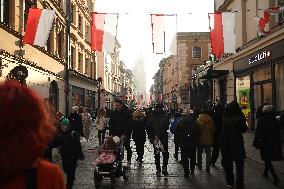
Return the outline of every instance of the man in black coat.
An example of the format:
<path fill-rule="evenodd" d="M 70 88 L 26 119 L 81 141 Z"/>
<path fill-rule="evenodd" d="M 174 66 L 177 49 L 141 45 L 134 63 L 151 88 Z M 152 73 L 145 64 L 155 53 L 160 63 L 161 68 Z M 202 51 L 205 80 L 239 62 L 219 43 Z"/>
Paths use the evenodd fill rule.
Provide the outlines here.
<path fill-rule="evenodd" d="M 114 111 L 112 111 L 110 115 L 109 126 L 109 135 L 112 136 L 117 136 L 123 139 L 124 139 L 124 146 L 127 152 L 127 158 L 128 164 L 131 162 L 132 152 L 130 145 L 131 134 L 131 130 L 129 124 L 129 123 L 131 119 L 131 112 L 124 104 L 121 100 L 117 99 L 115 99 L 114 106 Z"/>
<path fill-rule="evenodd" d="M 70 125 L 70 129 L 71 131 L 75 131 L 76 132 L 82 136 L 84 136 L 83 131 L 83 127 L 82 118 L 80 114 L 78 112 L 79 107 L 75 106 L 72 107 L 72 112 L 69 117 Z"/>
<path fill-rule="evenodd" d="M 192 114 L 190 114 L 190 110 L 186 109 L 184 114 L 181 120 L 179 121 L 176 129 L 175 136 L 179 145 L 181 149 L 181 157 L 184 170 L 184 177 L 187 178 L 189 177 L 189 158 L 190 160 L 190 166 L 191 174 L 194 174 L 194 170 L 196 162 L 196 147 L 198 142 L 199 136 L 199 130 L 197 125 Z"/>
<path fill-rule="evenodd" d="M 169 121 L 167 117 L 163 111 L 163 107 L 161 104 L 157 104 L 155 108 L 154 112 L 150 115 L 147 121 L 147 124 L 148 136 L 150 140 L 151 144 L 153 144 L 154 148 L 154 153 L 156 169 L 156 173 L 159 174 L 161 173 L 160 160 L 160 152 L 156 151 L 158 150 L 155 145 L 155 141 L 160 141 L 163 147 L 163 152 L 162 150 L 163 157 L 163 161 L 162 174 L 164 175 L 168 175 L 167 168 L 169 156 L 168 147 L 168 135 L 167 131 L 169 127 Z"/>

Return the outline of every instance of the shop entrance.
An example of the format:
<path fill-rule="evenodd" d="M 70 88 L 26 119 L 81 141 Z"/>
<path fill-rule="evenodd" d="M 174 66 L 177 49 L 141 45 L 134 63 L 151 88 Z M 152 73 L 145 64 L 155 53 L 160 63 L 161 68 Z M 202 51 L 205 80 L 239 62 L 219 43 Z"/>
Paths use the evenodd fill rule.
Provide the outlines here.
<path fill-rule="evenodd" d="M 272 104 L 272 85 L 270 81 L 266 81 L 264 82 L 260 82 L 256 83 L 253 85 L 254 93 L 254 107 L 257 108 L 263 104 L 265 102 Z"/>

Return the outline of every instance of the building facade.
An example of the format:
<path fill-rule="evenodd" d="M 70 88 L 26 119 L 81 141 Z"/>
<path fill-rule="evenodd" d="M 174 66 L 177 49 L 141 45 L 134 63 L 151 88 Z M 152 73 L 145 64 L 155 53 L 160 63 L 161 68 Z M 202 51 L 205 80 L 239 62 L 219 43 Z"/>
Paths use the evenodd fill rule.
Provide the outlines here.
<path fill-rule="evenodd" d="M 65 87 L 65 82 L 66 42 L 66 6 L 65 1 L 61 1 L 49 0 L 45 1 L 27 0 L 1 0 L 0 23 L 0 33 L 1 37 L 0 42 L 0 80 L 2 81 L 11 75 L 23 72 L 26 73 L 25 78 L 23 82 L 29 87 L 36 91 L 47 101 L 51 104 L 55 112 L 58 111 L 66 112 Z M 86 106 L 93 109 L 94 102 L 95 83 L 93 79 L 95 78 L 95 63 L 90 48 L 89 28 L 91 19 L 89 8 L 91 1 L 74 1 L 72 3 L 71 45 L 70 72 L 70 106 L 75 105 Z M 55 19 L 49 37 L 47 44 L 45 48 L 31 45 L 23 45 L 22 41 L 25 31 L 29 8 L 39 8 L 52 9 L 56 11 Z"/>
<path fill-rule="evenodd" d="M 247 121 L 253 130 L 255 126 L 255 114 L 257 107 L 258 107 L 265 102 L 269 102 L 275 107 L 276 111 L 280 111 L 284 109 L 284 103 L 283 99 L 284 95 L 283 84 L 284 52 L 283 54 L 284 40 L 283 13 L 275 15 L 270 15 L 270 20 L 266 27 L 267 30 L 270 30 L 270 34 L 259 36 L 257 24 L 255 21 L 255 16 L 262 17 L 265 9 L 280 6 L 284 6 L 284 0 L 274 0 L 262 1 L 262 4 L 259 0 L 245 1 L 227 0 L 217 9 L 224 12 L 234 10 L 236 11 L 236 40 L 237 42 L 236 53 L 232 55 L 224 55 L 220 61 L 214 65 L 214 70 L 227 70 L 229 74 L 216 79 L 214 88 L 216 98 L 225 98 L 229 101 L 235 99 L 240 103 L 241 107 L 247 118 Z"/>

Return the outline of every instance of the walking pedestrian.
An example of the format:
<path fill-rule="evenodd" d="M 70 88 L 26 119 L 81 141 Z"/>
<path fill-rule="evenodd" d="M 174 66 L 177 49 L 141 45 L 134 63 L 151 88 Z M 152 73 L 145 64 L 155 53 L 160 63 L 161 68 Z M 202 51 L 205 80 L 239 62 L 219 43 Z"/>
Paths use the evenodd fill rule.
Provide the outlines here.
<path fill-rule="evenodd" d="M 213 136 L 215 131 L 215 127 L 214 122 L 210 115 L 207 113 L 205 112 L 200 114 L 197 120 L 198 128 L 199 126 L 200 135 L 197 148 L 197 167 L 200 169 L 202 169 L 202 158 L 203 150 L 205 150 L 206 158 L 206 171 L 209 175 L 210 174 L 211 154 L 211 149 L 213 142 Z"/>
<path fill-rule="evenodd" d="M 83 128 L 84 137 L 85 137 L 88 142 L 89 139 L 90 131 L 90 127 L 92 122 L 92 118 L 90 114 L 88 112 L 85 107 L 82 107 L 82 115 L 81 113 Z"/>
<path fill-rule="evenodd" d="M 0 84 L 0 118 L 1 122 L 0 127 L 1 132 L 0 136 L 0 189 L 7 189 L 29 188 L 46 189 L 65 189 L 64 180 L 64 176 L 59 166 L 51 163 L 41 158 L 45 148 L 56 133 L 56 130 L 50 121 L 42 99 L 33 91 L 27 87 L 22 85 L 16 81 L 10 80 Z"/>
<path fill-rule="evenodd" d="M 79 134 L 75 131 L 71 131 L 70 128 L 70 123 L 68 119 L 64 118 L 60 123 L 62 132 L 61 133 L 58 137 L 55 143 L 55 147 L 60 147 L 60 154 L 61 156 L 63 169 L 67 176 L 67 178 L 66 189 L 72 189 L 73 185 L 74 185 L 75 175 L 77 163 L 78 160 L 84 160 L 84 156 L 82 151 L 82 147 L 80 142 L 80 138 Z"/>
<path fill-rule="evenodd" d="M 276 116 L 272 105 L 265 105 L 262 110 L 262 114 L 259 118 L 254 141 L 254 146 L 258 148 L 260 151 L 261 158 L 264 162 L 265 163 L 265 167 L 264 172 L 262 176 L 265 178 L 268 178 L 269 171 L 270 171 L 273 177 L 274 181 L 273 180 L 274 185 L 279 185 L 280 181 L 271 162 L 272 161 L 278 161 L 283 160 L 280 137 L 280 126 L 276 119 Z"/>
<path fill-rule="evenodd" d="M 68 120 L 70 121 L 70 130 L 73 131 L 74 131 L 79 134 L 83 137 L 84 135 L 83 131 L 83 127 L 82 118 L 78 111 L 79 111 L 79 107 L 77 106 L 73 106 L 72 109 L 72 113 L 70 115 Z"/>
<path fill-rule="evenodd" d="M 102 145 L 104 143 L 106 130 L 107 126 L 106 115 L 106 113 L 104 109 L 100 109 L 98 112 L 98 114 L 96 118 L 95 123 L 96 128 L 98 131 L 99 145 Z"/>
<path fill-rule="evenodd" d="M 179 148 L 179 143 L 176 136 L 176 129 L 177 125 L 181 118 L 181 114 L 178 112 L 177 111 L 174 115 L 172 123 L 170 125 L 170 131 L 173 135 L 174 133 L 174 144 L 175 148 L 174 146 L 175 150 L 174 157 L 176 160 L 177 162 L 178 160 L 178 156 L 179 150 L 180 146 Z"/>
<path fill-rule="evenodd" d="M 247 129 L 246 121 L 245 117 L 240 108 L 238 102 L 232 101 L 226 105 L 224 113 L 223 123 L 224 129 L 223 127 L 222 140 L 222 145 L 223 157 L 225 169 L 226 180 L 227 186 L 232 187 L 235 185 L 234 175 L 233 170 L 233 162 L 235 162 L 236 168 L 236 189 L 244 189 L 244 160 L 246 156 L 243 137 L 242 133 L 245 133 Z"/>
<path fill-rule="evenodd" d="M 148 134 L 150 141 L 151 144 L 153 144 L 154 150 L 154 154 L 156 169 L 156 174 L 160 175 L 161 171 L 160 160 L 160 149 L 161 145 L 163 148 L 162 151 L 163 157 L 163 161 L 162 174 L 166 176 L 168 173 L 167 168 L 169 156 L 168 147 L 168 135 L 167 131 L 169 127 L 169 121 L 163 111 L 163 105 L 161 104 L 157 104 L 153 112 L 149 117 L 147 121 L 147 126 Z M 154 144 L 162 144 L 160 145 L 156 145 Z"/>
<path fill-rule="evenodd" d="M 219 155 L 221 148 L 221 132 L 223 128 L 223 115 L 224 109 L 220 103 L 219 103 L 215 106 L 214 111 L 213 118 L 215 126 L 215 131 L 213 139 L 213 148 L 212 153 L 211 164 L 214 168 L 215 166 L 215 165 L 219 156 Z M 221 160 L 221 164 L 224 168 L 223 164 L 223 160 Z"/>
<path fill-rule="evenodd" d="M 132 119 L 130 123 L 130 127 L 132 128 L 132 137 L 135 143 L 137 155 L 137 160 L 139 163 L 143 163 L 144 150 L 144 146 L 146 141 L 146 124 L 145 113 L 140 110 L 136 110 L 132 115 Z"/>
<path fill-rule="evenodd" d="M 194 172 L 196 161 L 196 148 L 199 136 L 199 130 L 196 121 L 194 120 L 194 116 L 191 114 L 189 109 L 185 109 L 184 115 L 183 116 L 179 122 L 178 122 L 175 134 L 176 139 L 178 143 L 178 145 L 181 149 L 181 155 L 182 163 L 184 170 L 184 177 L 187 178 L 189 177 L 189 158 L 190 160 L 190 170 L 191 174 L 194 174 Z"/>
<path fill-rule="evenodd" d="M 124 141 L 124 146 L 127 152 L 127 158 L 128 164 L 129 166 L 131 162 L 132 152 L 130 144 L 131 135 L 131 131 L 129 125 L 129 123 L 131 119 L 131 112 L 120 99 L 115 99 L 114 106 L 115 110 L 111 112 L 109 123 L 109 135 L 112 136 L 117 136 L 123 139 Z"/>

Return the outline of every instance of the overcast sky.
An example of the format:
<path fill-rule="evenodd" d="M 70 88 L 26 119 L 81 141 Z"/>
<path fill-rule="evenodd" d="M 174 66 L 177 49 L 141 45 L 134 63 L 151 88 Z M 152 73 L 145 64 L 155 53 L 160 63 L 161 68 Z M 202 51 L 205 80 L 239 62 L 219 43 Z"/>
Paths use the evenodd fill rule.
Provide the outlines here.
<path fill-rule="evenodd" d="M 208 13 L 214 12 L 214 0 L 96 0 L 95 8 L 96 12 L 115 13 L 119 13 L 118 34 L 118 39 L 121 45 L 121 60 L 125 62 L 128 68 L 132 69 L 136 60 L 142 56 L 145 60 L 147 73 L 147 93 L 153 81 L 152 78 L 154 74 L 158 69 L 159 62 L 163 57 L 167 57 L 167 55 L 157 55 L 152 53 L 152 36 L 150 15 L 151 13 L 160 14 L 177 14 L 177 30 L 175 24 L 172 28 L 172 34 L 176 31 L 181 32 L 209 32 Z"/>

